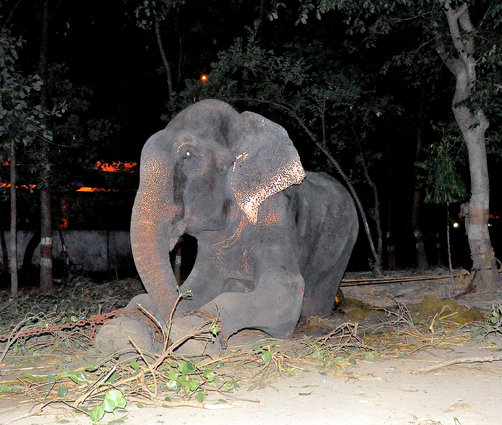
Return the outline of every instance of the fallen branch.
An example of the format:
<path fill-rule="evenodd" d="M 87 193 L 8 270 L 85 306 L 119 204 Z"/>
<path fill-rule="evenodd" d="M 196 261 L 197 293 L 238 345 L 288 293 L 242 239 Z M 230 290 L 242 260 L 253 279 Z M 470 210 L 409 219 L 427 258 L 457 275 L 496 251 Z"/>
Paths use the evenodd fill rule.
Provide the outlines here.
<path fill-rule="evenodd" d="M 460 364 L 475 363 L 481 363 L 488 362 L 490 363 L 496 361 L 502 361 L 502 355 L 498 355 L 500 356 L 484 357 L 460 358 L 447 361 L 440 363 L 430 367 L 422 368 L 414 372 L 415 374 L 422 373 L 426 373 L 445 367 L 452 365 Z"/>
<path fill-rule="evenodd" d="M 8 352 L 10 348 L 16 341 L 19 338 L 20 334 L 18 331 L 28 322 L 34 318 L 32 317 L 26 317 L 18 323 L 15 327 L 11 332 L 6 343 L 6 345 L 3 352 L 0 356 L 0 363 L 2 363 Z"/>

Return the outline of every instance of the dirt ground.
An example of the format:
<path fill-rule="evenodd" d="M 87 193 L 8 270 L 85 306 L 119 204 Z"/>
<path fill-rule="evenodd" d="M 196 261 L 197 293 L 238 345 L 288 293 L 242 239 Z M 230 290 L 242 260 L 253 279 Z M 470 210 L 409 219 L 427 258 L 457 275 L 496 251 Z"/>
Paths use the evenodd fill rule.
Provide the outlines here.
<path fill-rule="evenodd" d="M 319 373 L 319 371 L 301 372 L 292 377 L 283 377 L 267 387 L 260 389 L 236 391 L 230 398 L 235 407 L 215 410 L 184 407 L 171 408 L 127 406 L 125 411 L 107 415 L 102 423 L 145 424 L 252 424 L 261 423 L 290 424 L 314 424 L 395 425 L 402 424 L 425 425 L 493 425 L 502 424 L 501 410 L 502 398 L 500 390 L 502 379 L 502 362 L 484 363 L 449 366 L 430 373 L 416 373 L 421 369 L 445 360 L 468 357 L 487 357 L 502 350 L 490 346 L 470 345 L 447 350 L 426 350 L 406 358 L 362 361 L 338 376 Z M 43 416 L 34 416 L 13 422 L 20 425 L 69 423 L 80 424 L 92 424 L 91 420 L 85 415 L 72 413 L 65 409 L 48 408 Z M 0 424 L 30 412 L 30 402 L 11 406 L 1 403 Z"/>
<path fill-rule="evenodd" d="M 254 380 L 251 390 L 243 381 L 237 389 L 225 394 L 223 404 L 219 393 L 210 394 L 204 402 L 206 408 L 180 407 L 139 407 L 137 402 L 129 402 L 125 408 L 106 414 L 100 423 L 115 424 L 244 424 L 269 423 L 289 425 L 299 424 L 416 425 L 502 425 L 502 394 L 500 390 L 502 379 L 502 340 L 500 333 L 455 339 L 451 333 L 444 333 L 444 342 L 437 344 L 438 333 L 432 326 L 430 347 L 423 339 L 416 350 L 387 350 L 381 356 L 374 350 L 337 368 L 307 367 L 295 367 L 293 373 L 284 373 L 268 379 L 261 384 Z M 92 424 L 88 416 L 56 404 L 46 407 L 43 416 L 36 415 L 22 418 L 37 410 L 33 401 L 0 395 L 0 424 L 12 423 L 22 425 L 71 423 L 76 424 Z M 477 304 L 484 308 L 502 298 L 502 290 L 496 293 L 471 295 L 457 301 L 472 308 Z M 453 360 L 459 363 L 427 371 L 423 370 Z M 335 318 L 339 322 L 346 320 L 351 308 L 346 306 L 346 311 Z M 373 319 L 368 316 L 360 319 L 361 325 Z M 434 324 L 429 317 L 427 324 Z M 410 300 L 403 296 L 403 302 Z M 494 358 L 499 360 L 487 362 Z"/>

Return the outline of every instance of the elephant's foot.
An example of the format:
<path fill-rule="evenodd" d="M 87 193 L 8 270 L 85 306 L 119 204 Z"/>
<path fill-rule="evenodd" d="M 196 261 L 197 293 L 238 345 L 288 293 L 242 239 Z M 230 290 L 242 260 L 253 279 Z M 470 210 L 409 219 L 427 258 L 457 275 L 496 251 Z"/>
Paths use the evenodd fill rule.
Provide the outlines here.
<path fill-rule="evenodd" d="M 184 356 L 200 356 L 207 355 L 212 356 L 217 355 L 222 348 L 219 337 L 212 334 L 209 329 L 209 325 L 202 326 L 207 323 L 207 319 L 203 318 L 196 314 L 188 314 L 183 316 L 174 318 L 170 331 L 169 338 L 172 343 L 176 345 L 175 352 Z M 203 328 L 204 332 L 198 332 Z"/>
<path fill-rule="evenodd" d="M 146 294 L 142 294 L 133 298 L 126 307 L 126 314 L 113 319 L 107 322 L 101 327 L 97 333 L 95 341 L 96 346 L 105 354 L 110 354 L 119 351 L 121 356 L 130 356 L 138 353 L 138 348 L 143 354 L 156 353 L 160 352 L 162 348 L 162 344 L 157 337 L 159 332 L 156 333 L 155 326 L 152 320 L 142 311 L 138 307 L 138 303 L 155 318 L 160 326 L 165 326 L 152 299 Z"/>
<path fill-rule="evenodd" d="M 152 353 L 157 353 L 161 350 L 161 345 L 157 340 L 154 329 L 150 324 L 135 315 L 130 316 L 121 316 L 113 319 L 105 323 L 99 330 L 96 336 L 95 343 L 98 348 L 105 354 L 111 354 L 119 351 L 121 356 L 130 356 L 138 353 L 138 348 L 145 355 L 149 355 Z"/>

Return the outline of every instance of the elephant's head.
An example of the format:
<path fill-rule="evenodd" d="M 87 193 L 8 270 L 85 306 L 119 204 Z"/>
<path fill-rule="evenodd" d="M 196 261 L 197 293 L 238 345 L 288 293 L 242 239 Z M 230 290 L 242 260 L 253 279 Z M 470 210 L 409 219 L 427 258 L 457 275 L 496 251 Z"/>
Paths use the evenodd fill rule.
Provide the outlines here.
<path fill-rule="evenodd" d="M 226 103 L 215 100 L 205 100 L 194 104 L 177 115 L 165 129 L 155 134 L 146 142 L 141 155 L 140 182 L 132 213 L 131 232 L 132 248 L 136 266 L 147 291 L 159 305 L 159 309 L 166 319 L 177 296 L 175 279 L 169 261 L 169 252 L 182 234 L 187 233 L 194 236 L 203 231 L 217 231 L 226 227 L 233 216 L 244 214 L 249 222 L 256 226 L 259 206 L 267 198 L 293 184 L 299 184 L 305 175 L 297 153 L 285 130 L 280 126 L 256 114 L 249 112 L 239 113 Z"/>

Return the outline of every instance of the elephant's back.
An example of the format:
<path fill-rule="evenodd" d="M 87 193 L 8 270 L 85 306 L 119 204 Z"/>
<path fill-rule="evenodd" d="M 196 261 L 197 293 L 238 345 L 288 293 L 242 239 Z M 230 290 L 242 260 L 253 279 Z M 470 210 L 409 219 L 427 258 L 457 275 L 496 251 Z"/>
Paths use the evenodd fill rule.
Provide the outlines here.
<path fill-rule="evenodd" d="M 295 216 L 295 223 L 297 235 L 297 243 L 299 251 L 299 263 L 301 271 L 306 283 L 306 293 L 310 290 L 310 286 L 319 284 L 319 278 L 330 275 L 334 267 L 339 267 L 343 262 L 343 269 L 346 265 L 345 257 L 349 256 L 356 239 L 358 231 L 358 221 L 357 214 L 353 199 L 345 187 L 334 178 L 325 173 L 308 172 L 301 185 L 292 186 L 291 201 Z M 332 284 L 338 285 L 339 281 Z"/>

